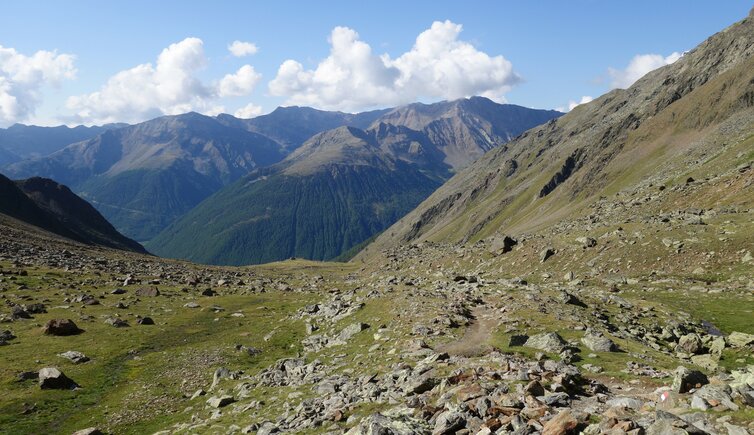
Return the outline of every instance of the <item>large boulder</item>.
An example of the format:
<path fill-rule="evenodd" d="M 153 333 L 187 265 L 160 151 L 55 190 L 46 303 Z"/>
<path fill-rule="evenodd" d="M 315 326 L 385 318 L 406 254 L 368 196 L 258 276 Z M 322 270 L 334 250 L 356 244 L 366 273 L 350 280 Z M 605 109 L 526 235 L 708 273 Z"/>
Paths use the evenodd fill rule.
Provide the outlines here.
<path fill-rule="evenodd" d="M 549 332 L 535 335 L 528 338 L 524 345 L 524 346 L 533 348 L 548 352 L 559 353 L 565 348 L 566 343 L 556 332 Z"/>
<path fill-rule="evenodd" d="M 38 378 L 40 389 L 73 389 L 79 386 L 74 381 L 69 378 L 58 369 L 53 367 L 41 369 L 38 373 Z"/>
<path fill-rule="evenodd" d="M 50 319 L 45 325 L 42 329 L 42 331 L 45 335 L 62 336 L 66 336 L 75 335 L 79 334 L 83 332 L 72 320 L 68 319 Z"/>
<path fill-rule="evenodd" d="M 676 351 L 684 352 L 690 354 L 697 354 L 703 352 L 703 345 L 701 339 L 698 334 L 694 333 L 690 333 L 680 337 L 678 344 L 676 348 Z"/>

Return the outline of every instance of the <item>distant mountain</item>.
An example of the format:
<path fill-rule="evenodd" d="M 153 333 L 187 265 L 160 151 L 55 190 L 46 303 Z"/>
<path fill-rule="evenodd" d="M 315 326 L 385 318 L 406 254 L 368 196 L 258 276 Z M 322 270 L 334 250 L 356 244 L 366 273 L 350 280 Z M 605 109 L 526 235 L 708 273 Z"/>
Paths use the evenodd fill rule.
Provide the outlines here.
<path fill-rule="evenodd" d="M 45 156 L 61 149 L 70 144 L 92 138 L 105 131 L 123 127 L 127 124 L 111 124 L 90 127 L 80 126 L 70 128 L 66 126 L 49 127 L 29 126 L 21 124 L 16 124 L 6 129 L 0 129 L 0 167 L 27 159 Z"/>
<path fill-rule="evenodd" d="M 92 206 L 77 196 L 66 187 L 48 179 L 34 178 L 15 182 L 0 174 L 0 213 L 67 238 L 84 243 L 143 253 L 147 253 L 141 245 L 117 232 L 113 226 Z"/>
<path fill-rule="evenodd" d="M 281 160 L 285 155 L 281 145 L 266 137 L 243 129 L 225 125 L 214 118 L 193 113 L 162 117 L 139 124 L 105 132 L 89 140 L 73 144 L 44 158 L 29 160 L 5 168 L 11 176 L 19 178 L 38 175 L 48 177 L 71 186 L 83 197 L 90 201 L 121 231 L 138 240 L 148 240 L 173 221 L 223 186 L 239 178 L 258 166 L 267 166 Z"/>
<path fill-rule="evenodd" d="M 148 247 L 158 254 L 212 264 L 243 264 L 269 262 L 295 256 L 316 259 L 332 259 L 381 231 L 414 207 L 440 184 L 439 180 L 426 175 L 417 167 L 394 158 L 383 151 L 371 135 L 352 127 L 343 127 L 316 135 L 282 162 L 271 167 L 258 170 L 210 197 L 150 242 Z"/>
<path fill-rule="evenodd" d="M 720 213 L 750 210 L 754 192 L 751 168 L 754 156 L 754 20 L 750 17 L 714 35 L 674 63 L 650 72 L 627 89 L 616 89 L 587 104 L 581 105 L 559 119 L 531 130 L 502 147 L 496 148 L 453 177 L 418 207 L 382 234 L 358 256 L 364 260 L 412 243 L 427 241 L 453 244 L 478 242 L 497 235 L 540 235 L 557 250 L 557 238 L 573 241 L 574 233 L 607 234 L 608 228 L 638 237 L 637 224 L 674 222 L 668 217 L 686 214 L 711 216 Z M 685 232 L 680 235 L 667 232 L 676 225 L 667 224 L 665 228 L 648 231 L 652 238 L 679 237 L 698 246 L 700 242 Z M 621 240 L 626 249 L 642 251 L 649 242 L 634 246 Z M 626 216 L 610 228 L 604 221 L 615 216 Z M 717 245 L 703 245 L 709 250 Z M 694 262 L 689 271 L 700 265 Z"/>
<path fill-rule="evenodd" d="M 279 260 L 294 256 L 320 260 L 338 257 L 374 236 L 412 209 L 453 173 L 477 156 L 531 127 L 559 116 L 558 112 L 527 109 L 516 106 L 500 105 L 482 97 L 427 105 L 413 105 L 385 112 L 365 130 L 348 125 L 315 135 L 278 164 L 258 170 L 211 196 L 147 244 L 150 250 L 160 255 L 213 264 L 247 264 Z M 516 125 L 500 125 L 504 121 L 516 122 Z"/>
<path fill-rule="evenodd" d="M 316 134 L 343 126 L 351 126 L 361 128 L 366 128 L 383 114 L 387 113 L 390 109 L 379 110 L 353 114 L 338 112 L 323 111 L 307 107 L 280 107 L 268 114 L 249 119 L 239 119 L 226 114 L 217 116 L 219 121 L 226 124 L 261 134 L 279 143 L 289 152 L 293 151 L 310 138 Z"/>
<path fill-rule="evenodd" d="M 483 97 L 470 98 L 432 104 L 417 103 L 397 108 L 382 116 L 372 125 L 372 129 L 378 128 L 378 123 L 404 127 L 423 133 L 438 149 L 444 156 L 444 162 L 454 170 L 461 169 L 477 159 L 491 149 L 509 141 L 523 132 L 560 116 L 560 112 L 549 110 L 537 110 L 509 104 L 499 104 Z"/>

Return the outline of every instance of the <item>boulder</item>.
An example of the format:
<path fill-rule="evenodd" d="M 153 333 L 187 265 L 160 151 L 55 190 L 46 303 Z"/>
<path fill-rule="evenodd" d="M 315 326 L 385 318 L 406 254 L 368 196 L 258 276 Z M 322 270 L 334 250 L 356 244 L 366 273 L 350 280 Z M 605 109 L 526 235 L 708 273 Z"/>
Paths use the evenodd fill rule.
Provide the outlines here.
<path fill-rule="evenodd" d="M 587 237 L 586 236 L 582 237 L 579 237 L 575 239 L 576 242 L 580 244 L 585 248 L 590 248 L 596 246 L 597 242 L 597 240 L 591 237 Z"/>
<path fill-rule="evenodd" d="M 155 324 L 154 320 L 150 317 L 142 317 L 137 319 L 136 323 L 142 325 L 153 325 Z"/>
<path fill-rule="evenodd" d="M 541 263 L 543 263 L 548 259 L 554 255 L 555 255 L 556 251 L 552 247 L 548 247 L 541 251 L 540 256 Z"/>
<path fill-rule="evenodd" d="M 91 428 L 82 429 L 77 431 L 72 434 L 74 435 L 104 435 L 104 433 L 97 428 L 95 427 L 89 427 Z"/>
<path fill-rule="evenodd" d="M 742 348 L 754 343 L 754 335 L 740 332 L 734 330 L 727 338 L 728 343 L 731 347 Z"/>
<path fill-rule="evenodd" d="M 677 393 L 686 393 L 692 389 L 700 387 L 709 383 L 706 375 L 700 371 L 692 370 L 682 366 L 679 366 L 674 373 L 674 377 L 671 389 Z"/>
<path fill-rule="evenodd" d="M 595 352 L 614 352 L 618 351 L 617 345 L 611 340 L 600 333 L 588 330 L 582 338 L 581 342 L 591 350 Z"/>
<path fill-rule="evenodd" d="M 524 346 L 533 348 L 548 352 L 559 353 L 565 348 L 566 343 L 556 332 L 550 332 L 548 333 L 543 333 L 532 336 L 527 339 Z"/>
<path fill-rule="evenodd" d="M 110 317 L 105 320 L 105 323 L 117 328 L 129 327 L 130 326 L 127 321 L 121 319 L 116 317 Z"/>
<path fill-rule="evenodd" d="M 574 432 L 578 425 L 578 421 L 569 410 L 564 410 L 548 421 L 545 424 L 542 430 L 542 435 L 566 435 Z"/>
<path fill-rule="evenodd" d="M 360 332 L 370 327 L 369 325 L 361 322 L 357 322 L 352 324 L 351 324 L 342 330 L 336 338 L 340 341 L 345 342 Z"/>
<path fill-rule="evenodd" d="M 207 400 L 207 404 L 211 407 L 216 408 L 220 408 L 228 405 L 236 401 L 232 396 L 228 395 L 224 395 L 219 397 L 212 397 Z"/>
<path fill-rule="evenodd" d="M 50 319 L 45 325 L 42 330 L 45 335 L 62 336 L 67 336 L 79 334 L 83 332 L 83 330 L 79 329 L 73 321 L 69 319 Z"/>
<path fill-rule="evenodd" d="M 65 375 L 57 368 L 50 367 L 41 369 L 38 373 L 38 378 L 40 389 L 73 389 L 79 386 L 76 383 Z"/>
<path fill-rule="evenodd" d="M 155 287 L 143 287 L 138 289 L 133 293 L 137 296 L 142 297 L 155 297 L 160 295 L 160 294 L 159 290 Z"/>
<path fill-rule="evenodd" d="M 690 333 L 680 337 L 676 350 L 690 354 L 696 354 L 701 353 L 703 349 L 703 345 L 701 339 L 698 334 L 694 333 Z"/>

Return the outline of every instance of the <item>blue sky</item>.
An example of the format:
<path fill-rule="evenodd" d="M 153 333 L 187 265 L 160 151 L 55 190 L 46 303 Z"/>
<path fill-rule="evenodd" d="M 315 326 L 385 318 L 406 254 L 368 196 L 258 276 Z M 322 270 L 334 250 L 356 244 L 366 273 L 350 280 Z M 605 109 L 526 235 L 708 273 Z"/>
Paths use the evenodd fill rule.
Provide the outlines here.
<path fill-rule="evenodd" d="M 157 1 L 100 2 L 90 1 L 4 2 L 0 33 L 0 127 L 16 122 L 45 124 L 132 121 L 187 109 L 209 113 L 224 112 L 250 115 L 269 112 L 279 105 L 306 104 L 321 108 L 354 111 L 417 100 L 432 101 L 461 96 L 470 92 L 487 95 L 501 101 L 537 108 L 563 108 L 585 96 L 596 97 L 615 86 L 631 84 L 631 74 L 625 71 L 637 55 L 656 55 L 635 60 L 634 73 L 675 60 L 672 54 L 689 50 L 709 36 L 747 15 L 752 5 L 744 1 L 535 1 L 376 1 L 372 2 L 312 1 L 237 2 Z M 429 47 L 434 41 L 454 43 L 457 52 L 429 51 L 429 59 L 414 47 L 418 36 L 432 27 L 425 38 Z M 234 40 L 253 43 L 258 49 L 254 54 L 236 58 L 227 49 Z M 163 67 L 158 67 L 158 55 L 173 44 L 178 44 L 166 55 Z M 340 41 L 340 53 L 332 57 L 330 40 Z M 290 60 L 285 77 L 277 77 L 282 64 Z"/>

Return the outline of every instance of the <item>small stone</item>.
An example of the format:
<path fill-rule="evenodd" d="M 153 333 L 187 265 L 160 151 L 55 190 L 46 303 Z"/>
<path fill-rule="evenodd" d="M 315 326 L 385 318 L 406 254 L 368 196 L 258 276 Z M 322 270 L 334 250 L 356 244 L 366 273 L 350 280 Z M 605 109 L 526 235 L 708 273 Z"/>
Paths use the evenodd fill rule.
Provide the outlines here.
<path fill-rule="evenodd" d="M 67 351 L 63 353 L 57 355 L 58 356 L 69 360 L 75 364 L 78 364 L 86 362 L 90 360 L 87 356 L 80 352 L 76 351 Z"/>

